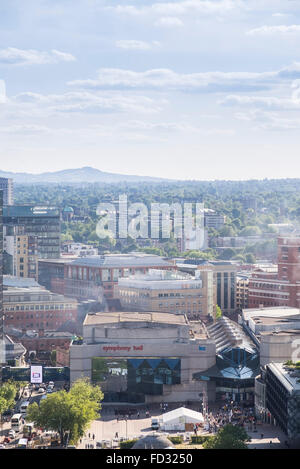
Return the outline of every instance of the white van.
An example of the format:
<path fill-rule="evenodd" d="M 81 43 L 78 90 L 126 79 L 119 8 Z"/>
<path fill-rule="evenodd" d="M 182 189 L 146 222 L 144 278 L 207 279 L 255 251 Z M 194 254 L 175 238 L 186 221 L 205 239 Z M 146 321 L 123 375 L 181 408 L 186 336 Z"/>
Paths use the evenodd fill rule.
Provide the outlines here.
<path fill-rule="evenodd" d="M 160 427 L 159 419 L 154 417 L 153 417 L 151 421 L 151 426 L 152 430 L 158 430 Z"/>

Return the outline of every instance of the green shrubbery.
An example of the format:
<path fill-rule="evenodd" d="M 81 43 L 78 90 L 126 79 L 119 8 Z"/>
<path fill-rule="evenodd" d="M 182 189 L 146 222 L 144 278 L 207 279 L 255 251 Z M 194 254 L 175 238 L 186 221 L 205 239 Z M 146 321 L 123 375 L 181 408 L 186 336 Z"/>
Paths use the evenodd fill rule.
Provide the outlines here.
<path fill-rule="evenodd" d="M 204 435 L 200 435 L 198 436 L 192 436 L 191 439 L 191 443 L 189 444 L 202 444 L 207 441 L 211 440 L 213 437 L 214 436 Z"/>
<path fill-rule="evenodd" d="M 136 442 L 139 440 L 136 439 L 132 439 L 134 440 L 128 440 L 120 442 L 120 449 L 131 449 Z"/>
<path fill-rule="evenodd" d="M 174 436 L 168 436 L 168 439 L 175 445 L 182 444 L 183 442 L 183 436 L 181 435 L 178 435 Z"/>

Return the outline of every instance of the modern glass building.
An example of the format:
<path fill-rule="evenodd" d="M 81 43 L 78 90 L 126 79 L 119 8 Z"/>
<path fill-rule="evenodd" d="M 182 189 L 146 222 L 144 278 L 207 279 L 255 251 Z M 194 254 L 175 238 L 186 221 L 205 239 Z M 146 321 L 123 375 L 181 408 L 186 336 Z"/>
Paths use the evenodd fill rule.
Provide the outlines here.
<path fill-rule="evenodd" d="M 46 259 L 55 259 L 60 257 L 60 210 L 54 207 L 22 206 L 13 205 L 11 206 L 5 206 L 3 212 L 3 223 L 5 227 L 6 235 L 14 234 L 14 228 L 17 226 L 23 227 L 24 231 L 24 235 L 37 238 L 38 249 L 38 257 Z"/>
<path fill-rule="evenodd" d="M 145 402 L 145 395 L 163 395 L 163 386 L 168 385 L 170 386 L 181 383 L 181 360 L 178 358 L 137 358 L 135 357 L 122 359 L 96 357 L 92 359 L 92 383 L 99 384 L 104 393 L 104 402 Z"/>
<path fill-rule="evenodd" d="M 266 408 L 271 414 L 277 424 L 289 438 L 294 439 L 300 438 L 300 369 L 288 367 L 281 363 L 272 363 L 267 365 L 266 366 L 265 378 L 266 390 Z"/>
<path fill-rule="evenodd" d="M 229 399 L 238 402 L 253 404 L 255 391 L 255 379 L 260 373 L 260 368 L 259 353 L 257 347 L 238 324 L 230 320 L 226 316 L 206 328 L 211 338 L 213 338 L 216 344 L 216 364 L 203 372 L 194 374 L 194 379 L 198 381 L 204 381 L 214 383 L 215 387 L 215 400 L 222 400 Z"/>

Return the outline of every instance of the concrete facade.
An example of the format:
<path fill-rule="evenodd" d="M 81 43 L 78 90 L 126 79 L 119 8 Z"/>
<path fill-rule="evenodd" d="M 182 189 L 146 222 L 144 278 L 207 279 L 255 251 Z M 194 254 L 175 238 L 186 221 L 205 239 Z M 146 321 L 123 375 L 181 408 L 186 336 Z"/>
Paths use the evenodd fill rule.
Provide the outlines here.
<path fill-rule="evenodd" d="M 180 402 L 188 400 L 195 401 L 200 401 L 199 395 L 207 384 L 193 381 L 193 374 L 206 369 L 214 365 L 216 358 L 216 350 L 214 342 L 208 338 L 204 328 L 198 323 L 189 323 L 185 315 L 177 315 L 165 313 L 123 313 L 116 313 L 88 315 L 83 325 L 83 345 L 72 345 L 70 349 L 70 360 L 71 382 L 82 376 L 92 377 L 92 357 L 113 358 L 168 358 L 175 357 L 181 361 L 181 369 L 180 384 L 170 385 L 163 385 L 163 395 L 145 395 L 145 402 L 161 402 L 161 400 L 172 402 Z M 211 399 L 215 390 L 207 389 Z"/>

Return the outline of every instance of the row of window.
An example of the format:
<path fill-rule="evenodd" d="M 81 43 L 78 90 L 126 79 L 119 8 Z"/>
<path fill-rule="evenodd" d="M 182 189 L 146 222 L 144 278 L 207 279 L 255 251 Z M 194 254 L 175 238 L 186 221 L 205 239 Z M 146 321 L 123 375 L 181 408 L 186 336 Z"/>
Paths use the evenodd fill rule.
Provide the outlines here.
<path fill-rule="evenodd" d="M 58 317 L 68 318 L 66 317 L 72 318 L 74 314 L 70 313 L 63 313 L 59 314 L 57 313 L 55 314 L 45 314 L 45 317 L 48 318 L 60 318 Z M 5 318 L 8 319 L 24 320 L 25 316 L 17 316 L 13 315 L 5 314 Z M 44 318 L 44 314 L 42 313 L 38 314 L 35 314 L 35 317 L 38 318 Z M 29 315 L 28 313 L 26 316 L 26 319 L 32 319 L 34 318 L 34 314 Z"/>
<path fill-rule="evenodd" d="M 74 309 L 73 305 L 65 304 L 67 305 L 35 305 L 19 306 L 15 306 L 9 307 L 11 306 L 5 306 L 4 309 L 6 311 L 21 311 L 42 310 L 40 311 L 47 310 L 65 310 Z"/>

